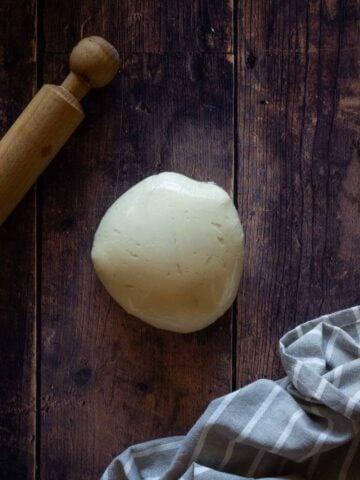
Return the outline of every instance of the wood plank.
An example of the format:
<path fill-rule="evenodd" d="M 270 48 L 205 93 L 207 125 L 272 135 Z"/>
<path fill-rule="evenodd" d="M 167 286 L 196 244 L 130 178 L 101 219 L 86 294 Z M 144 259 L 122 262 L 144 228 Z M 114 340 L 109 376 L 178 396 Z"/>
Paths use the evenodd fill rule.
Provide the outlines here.
<path fill-rule="evenodd" d="M 215 325 L 200 333 L 184 336 L 158 331 L 126 315 L 109 297 L 96 279 L 90 260 L 92 238 L 100 219 L 112 202 L 129 187 L 146 176 L 162 171 L 175 170 L 203 180 L 214 180 L 231 192 L 233 183 L 233 57 L 225 54 L 177 53 L 153 53 L 135 54 L 126 52 L 121 55 L 121 73 L 109 88 L 94 93 L 85 101 L 86 121 L 43 177 L 42 296 L 42 453 L 41 476 L 47 479 L 97 478 L 113 456 L 131 444 L 156 437 L 184 433 L 211 399 L 231 390 L 231 311 Z M 47 17 L 45 38 L 48 51 L 45 58 L 45 80 L 61 79 L 66 71 L 67 55 L 58 52 L 64 47 Z M 120 16 L 118 12 L 110 24 L 109 15 L 105 14 L 106 32 L 100 22 L 92 30 L 114 39 L 117 47 L 131 44 L 118 41 Z M 80 7 L 74 19 L 69 11 L 60 21 L 79 25 L 87 19 Z M 53 16 L 60 19 L 58 6 Z M 145 46 L 150 38 L 141 40 Z"/>
<path fill-rule="evenodd" d="M 65 15 L 62 0 L 45 0 L 44 5 L 44 16 L 46 23 L 45 27 L 52 35 L 46 35 L 46 48 L 48 52 L 57 52 L 70 51 L 79 37 L 100 33 L 117 46 L 122 53 L 160 53 L 201 51 L 206 52 L 232 52 L 233 0 L 185 0 L 178 2 L 171 0 L 150 0 L 146 1 L 132 0 L 78 0 L 74 2 L 68 2 Z"/>
<path fill-rule="evenodd" d="M 34 478 L 35 453 L 35 195 L 33 189 L 0 229 L 0 379 L 0 477 L 6 479 L 21 480 Z M 0 137 L 4 134 L 31 98 L 36 88 L 36 50 L 35 1 L 14 2 L 10 0 L 3 0 L 0 4 Z"/>
<path fill-rule="evenodd" d="M 360 237 L 359 211 L 360 187 L 359 143 L 357 139 L 359 124 L 359 53 L 357 23 L 359 19 L 355 1 L 343 2 L 269 2 L 266 7 L 260 0 L 243 0 L 238 11 L 239 54 L 238 63 L 238 120 L 239 142 L 238 195 L 240 213 L 245 225 L 247 258 L 241 294 L 239 299 L 237 381 L 241 385 L 257 378 L 282 375 L 277 348 L 279 337 L 291 327 L 308 319 L 359 303 L 360 262 L 358 252 Z"/>

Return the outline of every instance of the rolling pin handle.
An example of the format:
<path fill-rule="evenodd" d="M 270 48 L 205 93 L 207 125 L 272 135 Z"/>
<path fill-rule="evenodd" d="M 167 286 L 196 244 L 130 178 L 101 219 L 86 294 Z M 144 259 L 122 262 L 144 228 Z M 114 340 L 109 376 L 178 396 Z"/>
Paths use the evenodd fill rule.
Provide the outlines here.
<path fill-rule="evenodd" d="M 35 96 L 5 135 L 0 142 L 0 225 L 2 224 L 32 185 L 65 143 L 84 118 L 84 114 L 79 102 L 91 88 L 103 87 L 113 79 L 119 68 L 119 57 L 115 48 L 101 37 L 93 36 L 82 39 L 74 48 L 70 57 L 70 73 L 61 86 L 53 85 L 44 85 Z"/>
<path fill-rule="evenodd" d="M 111 44 L 101 37 L 95 36 L 91 36 L 83 39 L 74 47 L 70 56 L 70 73 L 61 86 L 70 92 L 79 101 L 86 95 L 91 88 L 99 88 L 104 86 L 110 82 L 115 76 L 119 68 L 119 56 L 117 51 Z"/>

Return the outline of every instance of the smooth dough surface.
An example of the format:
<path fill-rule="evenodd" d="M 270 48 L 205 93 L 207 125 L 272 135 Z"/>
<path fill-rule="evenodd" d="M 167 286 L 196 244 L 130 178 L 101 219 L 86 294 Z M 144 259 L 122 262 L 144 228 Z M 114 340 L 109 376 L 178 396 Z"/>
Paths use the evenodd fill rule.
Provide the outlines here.
<path fill-rule="evenodd" d="M 244 235 L 237 212 L 229 195 L 216 184 L 196 181 L 176 173 L 165 172 L 145 179 L 126 192 L 111 206 L 102 219 L 95 235 L 92 251 L 92 258 L 97 275 L 111 296 L 129 313 L 158 328 L 185 333 L 201 329 L 212 323 L 230 307 L 236 296 L 242 271 Z"/>

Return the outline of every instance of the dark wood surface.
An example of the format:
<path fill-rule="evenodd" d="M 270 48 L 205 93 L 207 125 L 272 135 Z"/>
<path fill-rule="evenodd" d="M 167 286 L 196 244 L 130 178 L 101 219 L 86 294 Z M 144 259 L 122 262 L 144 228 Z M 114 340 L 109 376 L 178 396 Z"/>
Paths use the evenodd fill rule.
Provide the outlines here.
<path fill-rule="evenodd" d="M 242 1 L 237 21 L 238 43 L 237 93 L 238 97 L 238 194 L 239 212 L 246 232 L 247 260 L 238 302 L 237 331 L 237 381 L 239 386 L 260 377 L 281 376 L 282 370 L 276 348 L 279 336 L 298 323 L 360 302 L 360 152 L 359 148 L 360 104 L 360 81 L 359 16 L 358 3 L 354 0 L 343 2 L 309 1 L 268 2 L 265 9 L 263 0 Z"/>
<path fill-rule="evenodd" d="M 282 373 L 277 353 L 278 338 L 291 327 L 316 315 L 359 303 L 360 262 L 359 48 L 359 15 L 355 1 L 268 2 L 247 0 L 234 4 L 218 0 L 146 1 L 128 0 L 124 2 L 82 0 L 68 3 L 52 0 L 12 2 L 0 2 L 0 131 L 5 132 L 41 82 L 60 82 L 67 73 L 68 54 L 80 37 L 92 34 L 104 35 L 120 50 L 121 71 L 110 87 L 91 93 L 84 103 L 86 120 L 0 231 L 0 375 L 0 477 L 15 479 L 97 479 L 113 456 L 131 444 L 159 436 L 185 433 L 210 400 L 259 377 L 280 377 Z M 174 170 L 202 180 L 214 180 L 235 197 L 246 234 L 246 263 L 237 305 L 213 326 L 201 332 L 185 336 L 158 331 L 125 314 L 107 295 L 94 275 L 89 256 L 93 235 L 103 213 L 122 192 L 144 177 L 165 170 Z"/>
<path fill-rule="evenodd" d="M 7 479 L 34 479 L 35 453 L 36 444 L 35 435 L 36 355 L 35 351 L 36 339 L 36 255 L 35 246 L 36 224 L 36 201 L 34 189 L 32 189 L 9 219 L 0 229 L 0 469 L 0 478 Z M 36 91 L 37 81 L 36 58 L 36 12 L 31 2 L 14 2 L 10 0 L 2 0 L 0 4 L 0 132 L 4 134 Z"/>

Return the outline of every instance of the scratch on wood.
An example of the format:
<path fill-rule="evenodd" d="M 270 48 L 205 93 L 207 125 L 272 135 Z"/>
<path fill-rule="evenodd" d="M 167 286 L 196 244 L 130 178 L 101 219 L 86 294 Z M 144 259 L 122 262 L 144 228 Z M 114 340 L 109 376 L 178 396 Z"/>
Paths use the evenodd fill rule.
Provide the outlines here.
<path fill-rule="evenodd" d="M 86 26 L 90 21 L 93 17 L 94 16 L 90 15 L 81 23 L 80 28 L 80 38 L 83 39 L 84 37 L 84 31 Z"/>

